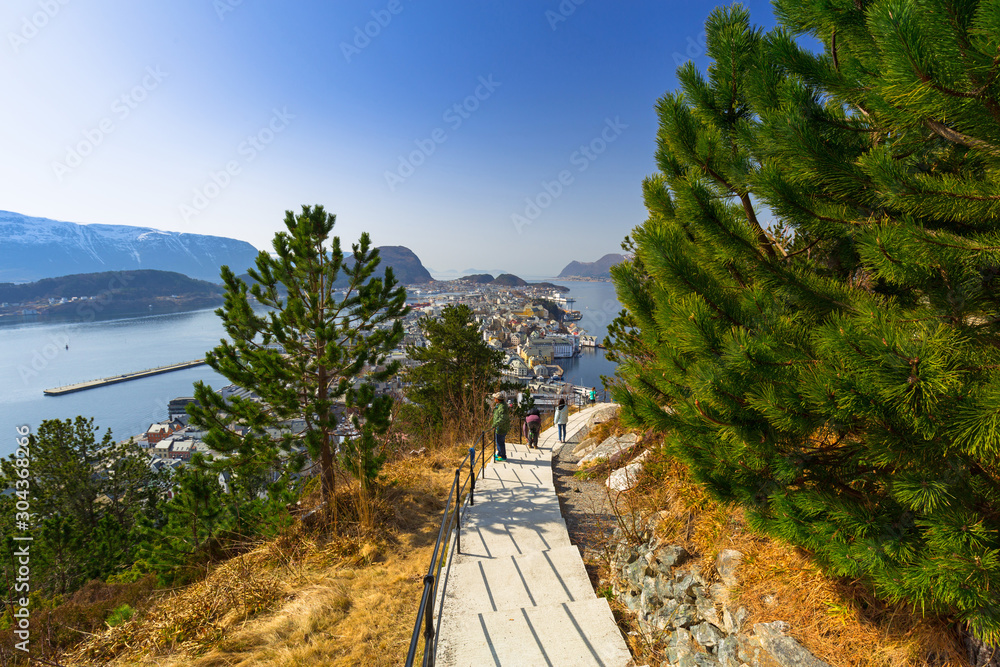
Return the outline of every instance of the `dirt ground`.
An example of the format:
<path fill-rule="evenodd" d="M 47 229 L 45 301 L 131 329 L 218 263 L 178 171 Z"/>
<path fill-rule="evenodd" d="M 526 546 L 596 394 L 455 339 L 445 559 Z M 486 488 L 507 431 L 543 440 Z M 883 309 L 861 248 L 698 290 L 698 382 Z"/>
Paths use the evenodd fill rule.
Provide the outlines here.
<path fill-rule="evenodd" d="M 602 479 L 587 480 L 574 477 L 580 457 L 573 454 L 573 444 L 567 444 L 553 460 L 553 479 L 563 517 L 566 523 L 571 542 L 579 547 L 592 580 L 596 582 L 596 563 L 603 558 L 611 541 L 616 522 L 607 490 Z"/>

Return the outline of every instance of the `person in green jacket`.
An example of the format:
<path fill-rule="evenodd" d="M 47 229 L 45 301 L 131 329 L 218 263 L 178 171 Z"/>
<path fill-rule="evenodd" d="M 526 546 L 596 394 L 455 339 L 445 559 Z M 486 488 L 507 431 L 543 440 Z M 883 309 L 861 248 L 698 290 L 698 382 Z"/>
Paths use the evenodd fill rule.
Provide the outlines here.
<path fill-rule="evenodd" d="M 496 447 L 495 462 L 499 462 L 506 461 L 506 452 L 505 437 L 510 425 L 510 421 L 507 407 L 502 394 L 498 392 L 493 395 L 494 405 L 491 421 L 491 425 L 495 431 L 495 439 Z"/>

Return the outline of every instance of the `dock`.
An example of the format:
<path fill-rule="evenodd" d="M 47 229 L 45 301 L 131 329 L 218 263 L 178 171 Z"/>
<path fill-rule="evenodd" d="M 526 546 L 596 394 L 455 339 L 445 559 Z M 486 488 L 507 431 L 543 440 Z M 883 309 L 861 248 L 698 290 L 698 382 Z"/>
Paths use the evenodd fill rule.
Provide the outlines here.
<path fill-rule="evenodd" d="M 204 359 L 198 359 L 120 375 L 49 389 L 43 391 L 44 395 L 57 396 L 127 381 L 202 365 L 206 363 Z"/>

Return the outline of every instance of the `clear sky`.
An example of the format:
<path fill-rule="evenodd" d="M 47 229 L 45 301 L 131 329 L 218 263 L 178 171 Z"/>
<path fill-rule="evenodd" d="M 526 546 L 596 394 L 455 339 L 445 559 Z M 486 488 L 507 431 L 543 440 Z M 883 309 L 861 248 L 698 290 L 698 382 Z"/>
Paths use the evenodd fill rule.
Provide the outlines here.
<path fill-rule="evenodd" d="M 713 3 L 593 0 L 477 1 L 384 0 L 343 2 L 311 0 L 5 0 L 1 16 L 0 70 L 7 100 L 0 108 L 4 139 L 0 157 L 0 209 L 80 223 L 124 224 L 240 238 L 266 250 L 287 209 L 319 203 L 338 215 L 337 233 L 347 245 L 367 230 L 376 245 L 406 245 L 432 270 L 502 269 L 529 276 L 555 275 L 570 260 L 592 261 L 619 248 L 624 235 L 645 219 L 640 181 L 654 170 L 655 101 L 676 86 L 675 67 L 689 57 L 704 69 L 703 25 Z M 775 22 L 768 2 L 748 2 L 754 22 L 769 28 Z"/>

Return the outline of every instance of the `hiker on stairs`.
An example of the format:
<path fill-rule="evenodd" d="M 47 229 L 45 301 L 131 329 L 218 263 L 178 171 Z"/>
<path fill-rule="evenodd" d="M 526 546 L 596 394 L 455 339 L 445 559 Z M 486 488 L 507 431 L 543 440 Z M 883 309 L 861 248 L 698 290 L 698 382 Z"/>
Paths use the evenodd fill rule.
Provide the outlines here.
<path fill-rule="evenodd" d="M 506 434 L 509 429 L 510 421 L 505 401 L 502 393 L 498 392 L 493 394 L 494 404 L 494 408 L 491 420 L 491 425 L 495 431 L 495 441 L 496 447 L 495 462 L 501 462 L 506 461 L 506 449 L 505 440 Z"/>
<path fill-rule="evenodd" d="M 532 406 L 525 415 L 525 428 L 527 443 L 530 448 L 538 448 L 539 435 L 541 430 L 541 416 L 537 407 Z"/>

